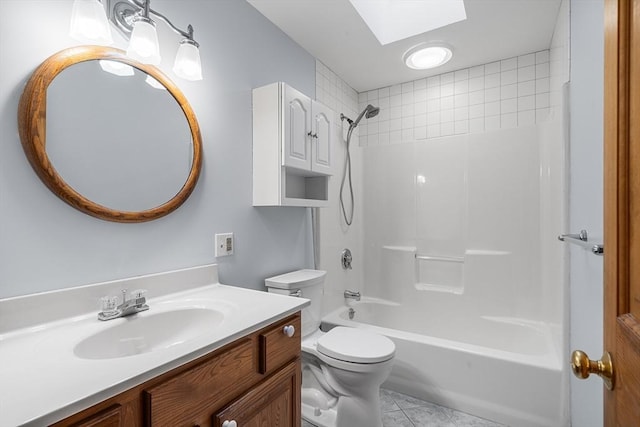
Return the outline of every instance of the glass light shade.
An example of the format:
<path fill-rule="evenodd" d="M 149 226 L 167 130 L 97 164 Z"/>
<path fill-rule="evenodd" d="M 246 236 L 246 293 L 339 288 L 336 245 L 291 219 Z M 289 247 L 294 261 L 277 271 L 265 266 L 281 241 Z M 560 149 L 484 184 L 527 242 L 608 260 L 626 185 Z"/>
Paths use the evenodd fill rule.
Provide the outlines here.
<path fill-rule="evenodd" d="M 133 29 L 128 47 L 126 53 L 129 57 L 145 64 L 158 65 L 161 59 L 159 51 L 159 45 L 155 25 L 150 19 L 141 17 L 135 18 Z"/>
<path fill-rule="evenodd" d="M 134 72 L 133 67 L 127 64 L 121 62 L 108 60 L 99 60 L 99 64 L 102 70 L 109 73 L 113 74 L 117 76 L 133 76 Z"/>
<path fill-rule="evenodd" d="M 79 41 L 84 43 L 104 45 L 112 45 L 113 41 L 105 10 L 101 3 L 97 0 L 74 0 L 72 8 L 72 12 L 69 35 Z"/>
<path fill-rule="evenodd" d="M 155 89 L 163 90 L 167 90 L 166 89 L 160 82 L 150 75 L 147 75 L 145 82 L 149 85 Z"/>
<path fill-rule="evenodd" d="M 176 75 L 184 79 L 194 81 L 203 80 L 199 49 L 197 45 L 193 40 L 185 39 L 181 43 L 177 52 L 173 69 Z"/>
<path fill-rule="evenodd" d="M 418 45 L 405 53 L 404 58 L 405 64 L 410 68 L 420 70 L 434 68 L 442 65 L 449 61 L 452 57 L 452 53 L 451 49 L 445 46 L 423 45 Z"/>

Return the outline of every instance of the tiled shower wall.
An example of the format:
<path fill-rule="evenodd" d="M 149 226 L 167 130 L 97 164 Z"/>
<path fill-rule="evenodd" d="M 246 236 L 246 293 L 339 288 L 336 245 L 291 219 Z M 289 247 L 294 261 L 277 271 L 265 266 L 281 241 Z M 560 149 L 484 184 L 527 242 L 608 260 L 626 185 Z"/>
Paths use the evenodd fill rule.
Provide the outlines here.
<path fill-rule="evenodd" d="M 541 51 L 456 71 L 360 93 L 358 99 L 360 112 L 369 103 L 381 108 L 379 115 L 359 125 L 360 146 L 371 146 L 391 144 L 447 136 L 510 128 L 542 122 L 548 118 L 550 109 L 550 50 Z"/>

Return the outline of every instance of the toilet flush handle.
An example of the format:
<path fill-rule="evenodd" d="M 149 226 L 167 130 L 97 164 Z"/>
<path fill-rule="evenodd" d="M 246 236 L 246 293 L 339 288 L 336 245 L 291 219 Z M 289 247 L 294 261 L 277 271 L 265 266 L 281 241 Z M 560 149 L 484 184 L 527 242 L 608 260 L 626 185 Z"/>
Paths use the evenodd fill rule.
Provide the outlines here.
<path fill-rule="evenodd" d="M 295 327 L 292 325 L 288 325 L 283 327 L 283 333 L 288 337 L 293 337 L 295 333 Z"/>

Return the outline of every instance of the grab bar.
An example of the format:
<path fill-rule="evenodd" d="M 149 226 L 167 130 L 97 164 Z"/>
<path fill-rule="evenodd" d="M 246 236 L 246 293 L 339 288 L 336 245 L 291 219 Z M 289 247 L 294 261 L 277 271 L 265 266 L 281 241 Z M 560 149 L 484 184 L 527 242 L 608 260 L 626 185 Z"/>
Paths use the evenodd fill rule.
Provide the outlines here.
<path fill-rule="evenodd" d="M 584 229 L 578 234 L 563 234 L 558 236 L 558 240 L 579 245 L 580 246 L 590 249 L 593 254 L 598 255 L 603 255 L 604 251 L 604 248 L 602 244 L 596 244 L 588 242 L 588 232 Z"/>
<path fill-rule="evenodd" d="M 430 261 L 451 262 L 458 263 L 462 263 L 464 262 L 464 258 L 460 257 L 448 257 L 432 256 L 416 254 L 415 257 L 416 259 Z"/>

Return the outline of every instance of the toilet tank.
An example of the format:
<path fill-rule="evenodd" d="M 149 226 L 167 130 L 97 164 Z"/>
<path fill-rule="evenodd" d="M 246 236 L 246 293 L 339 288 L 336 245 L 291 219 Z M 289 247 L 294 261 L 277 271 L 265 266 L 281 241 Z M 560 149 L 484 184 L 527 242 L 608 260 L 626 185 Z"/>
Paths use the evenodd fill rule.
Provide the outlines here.
<path fill-rule="evenodd" d="M 302 310 L 302 337 L 315 332 L 319 327 L 321 322 L 322 310 L 322 302 L 325 276 L 327 272 L 319 270 L 304 269 L 265 279 L 265 284 L 269 292 L 306 298 L 312 301 L 310 305 Z"/>

